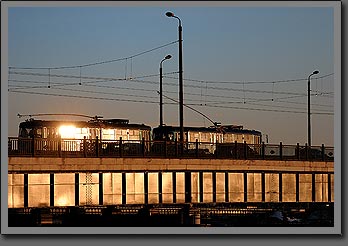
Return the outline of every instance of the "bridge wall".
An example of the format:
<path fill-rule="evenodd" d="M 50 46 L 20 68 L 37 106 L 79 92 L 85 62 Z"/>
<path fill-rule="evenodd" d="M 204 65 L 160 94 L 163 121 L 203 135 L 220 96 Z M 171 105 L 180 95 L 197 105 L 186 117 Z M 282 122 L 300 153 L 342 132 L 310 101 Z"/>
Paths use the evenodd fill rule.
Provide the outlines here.
<path fill-rule="evenodd" d="M 181 203 L 190 202 L 194 203 L 225 202 L 334 202 L 334 174 L 333 162 L 276 161 L 254 160 L 172 159 L 116 158 L 30 158 L 10 157 L 8 169 L 8 208 L 25 207 L 103 205 L 132 204 Z"/>

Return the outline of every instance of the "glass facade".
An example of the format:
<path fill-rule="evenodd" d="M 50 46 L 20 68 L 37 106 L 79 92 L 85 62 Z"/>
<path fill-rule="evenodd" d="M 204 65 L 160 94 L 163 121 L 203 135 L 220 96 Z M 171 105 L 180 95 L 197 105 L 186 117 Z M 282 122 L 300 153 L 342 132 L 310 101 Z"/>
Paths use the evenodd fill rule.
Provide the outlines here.
<path fill-rule="evenodd" d="M 247 201 L 250 202 L 261 202 L 262 200 L 262 192 L 261 177 L 261 173 L 247 173 L 247 182 L 248 180 L 247 187 Z"/>
<path fill-rule="evenodd" d="M 50 174 L 28 174 L 28 206 L 31 207 L 45 207 L 50 206 Z"/>
<path fill-rule="evenodd" d="M 243 173 L 229 173 L 229 202 L 244 202 L 244 178 Z"/>
<path fill-rule="evenodd" d="M 266 173 L 265 176 L 265 202 L 279 202 L 279 174 L 277 173 Z"/>
<path fill-rule="evenodd" d="M 293 184 L 296 184 L 296 175 L 294 174 L 284 174 L 286 173 L 282 174 L 282 201 L 285 202 L 289 202 L 296 201 L 296 185 Z"/>
<path fill-rule="evenodd" d="M 104 173 L 103 176 L 103 201 L 105 205 L 120 204 L 122 203 L 122 174 L 120 173 Z"/>
<path fill-rule="evenodd" d="M 51 174 L 47 173 L 33 174 L 8 174 L 8 208 L 33 207 L 103 205 L 134 204 L 144 204 L 147 200 L 148 204 L 158 204 L 162 196 L 162 203 L 173 203 L 174 189 L 175 184 L 175 193 L 176 203 L 185 203 L 185 172 L 162 172 L 160 177 L 158 172 L 126 172 L 124 176 L 121 172 L 97 173 L 86 172 L 88 173 L 59 173 Z M 191 172 L 191 203 L 197 203 L 202 202 L 206 203 L 215 202 L 245 202 L 245 194 L 248 202 L 274 202 L 280 202 L 280 191 L 282 192 L 281 202 L 296 202 L 296 198 L 300 202 L 311 202 L 315 195 L 315 202 L 325 202 L 334 201 L 334 174 L 318 173 L 314 174 L 308 173 L 303 174 L 289 173 L 249 173 L 245 174 L 241 172 L 232 173 L 206 171 L 200 172 Z M 228 175 L 228 181 L 224 178 Z M 226 201 L 226 195 L 228 195 L 228 201 Z M 175 173 L 175 180 L 172 178 Z M 315 182 L 315 189 L 312 187 Z M 297 177 L 299 181 L 296 185 Z M 247 182 L 245 191 L 245 181 Z M 161 197 L 159 191 L 162 191 Z"/>
<path fill-rule="evenodd" d="M 8 174 L 8 207 L 11 208 L 17 208 L 24 207 L 24 174 Z"/>
<path fill-rule="evenodd" d="M 75 200 L 74 202 L 75 196 L 75 175 L 71 173 L 63 173 L 61 174 L 55 174 L 54 177 L 54 206 L 74 206 L 75 204 Z"/>

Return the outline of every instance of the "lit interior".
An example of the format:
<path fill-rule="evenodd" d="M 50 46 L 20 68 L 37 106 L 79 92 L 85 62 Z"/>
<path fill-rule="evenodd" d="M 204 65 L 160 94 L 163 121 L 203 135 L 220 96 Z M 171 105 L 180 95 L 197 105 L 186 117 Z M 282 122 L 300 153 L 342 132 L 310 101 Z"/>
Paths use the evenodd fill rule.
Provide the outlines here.
<path fill-rule="evenodd" d="M 76 128 L 73 126 L 62 126 L 59 128 L 59 132 L 62 138 L 75 138 L 75 134 Z"/>
<path fill-rule="evenodd" d="M 63 197 L 59 197 L 56 202 L 56 206 L 65 206 L 69 205 L 68 200 L 64 195 Z"/>

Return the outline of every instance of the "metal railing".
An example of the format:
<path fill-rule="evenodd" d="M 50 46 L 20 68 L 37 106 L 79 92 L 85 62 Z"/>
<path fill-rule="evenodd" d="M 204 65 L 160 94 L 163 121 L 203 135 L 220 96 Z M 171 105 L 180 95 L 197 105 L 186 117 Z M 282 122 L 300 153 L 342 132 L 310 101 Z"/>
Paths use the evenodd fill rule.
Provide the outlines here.
<path fill-rule="evenodd" d="M 261 143 L 263 144 L 231 143 L 184 142 L 181 149 L 181 143 L 174 141 L 166 141 L 124 140 L 121 138 L 118 140 L 82 139 L 62 139 L 22 138 L 8 137 L 8 156 L 38 156 L 61 157 L 140 157 L 163 158 L 191 158 L 232 159 L 243 159 L 286 160 L 299 160 L 322 161 L 334 161 L 334 148 L 325 146 L 316 146 L 284 145 L 280 142 L 278 145 Z"/>

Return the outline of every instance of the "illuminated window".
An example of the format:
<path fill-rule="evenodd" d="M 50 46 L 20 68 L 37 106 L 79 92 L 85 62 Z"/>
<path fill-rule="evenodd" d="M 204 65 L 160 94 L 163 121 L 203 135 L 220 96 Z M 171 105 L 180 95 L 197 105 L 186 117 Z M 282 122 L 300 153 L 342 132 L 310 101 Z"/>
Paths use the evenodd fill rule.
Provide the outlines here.
<path fill-rule="evenodd" d="M 113 129 L 102 129 L 102 131 L 103 139 L 110 140 L 115 140 L 115 130 Z"/>

